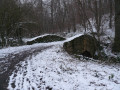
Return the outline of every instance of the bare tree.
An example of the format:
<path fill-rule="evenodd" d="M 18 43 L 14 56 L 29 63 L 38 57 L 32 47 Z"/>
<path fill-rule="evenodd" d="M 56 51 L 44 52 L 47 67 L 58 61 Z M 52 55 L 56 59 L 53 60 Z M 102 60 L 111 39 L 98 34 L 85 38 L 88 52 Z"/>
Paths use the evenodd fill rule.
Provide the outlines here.
<path fill-rule="evenodd" d="M 10 45 L 9 44 L 9 38 L 12 37 L 11 33 L 13 32 L 14 33 L 16 29 L 16 24 L 20 22 L 20 18 L 21 14 L 19 6 L 18 6 L 16 1 L 12 0 L 8 1 L 10 0 L 3 0 L 1 1 L 0 10 L 0 26 L 1 36 L 0 34 L 1 38 L 2 47 Z"/>
<path fill-rule="evenodd" d="M 113 0 L 109 0 L 110 13 L 110 14 L 109 18 L 110 16 L 109 27 L 112 28 L 112 20 L 113 8 Z"/>
<path fill-rule="evenodd" d="M 120 1 L 119 0 L 115 0 L 115 36 L 113 50 L 115 52 L 120 52 Z"/>

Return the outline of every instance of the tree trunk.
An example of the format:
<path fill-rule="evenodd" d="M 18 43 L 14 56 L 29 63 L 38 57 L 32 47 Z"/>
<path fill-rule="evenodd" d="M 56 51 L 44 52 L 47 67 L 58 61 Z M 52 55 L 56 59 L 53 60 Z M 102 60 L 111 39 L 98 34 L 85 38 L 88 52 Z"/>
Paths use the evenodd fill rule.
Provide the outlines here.
<path fill-rule="evenodd" d="M 53 28 L 54 30 L 54 0 L 51 0 L 51 28 L 54 33 Z"/>
<path fill-rule="evenodd" d="M 120 52 L 120 0 L 115 0 L 115 36 L 113 50 L 115 52 Z"/>
<path fill-rule="evenodd" d="M 110 17 L 109 28 L 112 28 L 112 11 L 113 13 L 112 6 L 112 0 L 109 1 L 110 5 L 109 4 L 110 8 Z"/>
<path fill-rule="evenodd" d="M 4 35 L 5 37 L 3 30 L 1 33 L 1 46 L 4 47 L 5 47 L 5 39 Z"/>

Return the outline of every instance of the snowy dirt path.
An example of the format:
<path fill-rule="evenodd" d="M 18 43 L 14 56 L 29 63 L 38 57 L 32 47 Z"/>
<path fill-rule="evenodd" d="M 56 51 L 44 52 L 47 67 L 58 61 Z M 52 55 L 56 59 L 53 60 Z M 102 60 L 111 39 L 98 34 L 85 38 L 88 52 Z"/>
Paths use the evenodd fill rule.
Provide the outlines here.
<path fill-rule="evenodd" d="M 102 64 L 98 64 L 97 62 L 83 60 L 79 60 L 70 56 L 63 50 L 62 45 L 55 45 L 51 48 L 49 48 L 39 53 L 35 56 L 34 55 L 27 58 L 26 59 L 26 60 L 16 65 L 16 69 L 11 73 L 13 74 L 9 77 L 9 81 L 8 88 L 10 90 L 120 90 L 120 67 L 116 66 L 110 66 Z"/>
<path fill-rule="evenodd" d="M 0 90 L 6 90 L 7 86 L 8 86 L 9 78 L 9 77 L 16 68 L 15 67 L 19 62 L 23 61 L 28 57 L 30 57 L 34 55 L 34 56 L 38 54 L 38 52 L 40 52 L 48 48 L 52 47 L 52 45 L 48 45 L 50 46 L 40 46 L 26 49 L 22 48 L 20 48 L 24 50 L 20 51 L 20 49 L 17 53 L 13 53 L 15 52 L 5 54 L 5 56 L 1 57 L 0 58 Z M 16 51 L 18 50 L 13 50 Z"/>

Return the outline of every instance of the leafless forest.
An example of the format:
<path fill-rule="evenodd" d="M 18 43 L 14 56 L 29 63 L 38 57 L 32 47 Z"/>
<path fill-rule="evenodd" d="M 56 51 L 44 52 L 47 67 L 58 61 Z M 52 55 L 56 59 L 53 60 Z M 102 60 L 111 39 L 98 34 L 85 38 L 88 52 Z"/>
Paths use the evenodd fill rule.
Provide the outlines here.
<path fill-rule="evenodd" d="M 2 47 L 4 47 L 10 45 L 10 40 L 11 38 L 15 40 L 20 44 L 22 44 L 22 38 L 25 37 L 32 37 L 40 35 L 46 33 L 61 33 L 66 32 L 64 33 L 75 32 L 76 30 L 76 25 L 79 25 L 84 28 L 85 31 L 89 30 L 89 31 L 93 32 L 93 29 L 91 24 L 90 19 L 93 19 L 95 21 L 94 25 L 97 31 L 97 33 L 93 33 L 93 35 L 97 34 L 98 39 L 103 32 L 103 28 L 101 27 L 104 25 L 105 17 L 103 20 L 103 18 L 105 14 L 109 14 L 109 27 L 112 28 L 112 17 L 113 17 L 115 13 L 114 6 L 115 8 L 114 0 L 30 0 L 32 1 L 24 0 L 0 0 L 0 34 L 1 40 L 0 42 Z"/>

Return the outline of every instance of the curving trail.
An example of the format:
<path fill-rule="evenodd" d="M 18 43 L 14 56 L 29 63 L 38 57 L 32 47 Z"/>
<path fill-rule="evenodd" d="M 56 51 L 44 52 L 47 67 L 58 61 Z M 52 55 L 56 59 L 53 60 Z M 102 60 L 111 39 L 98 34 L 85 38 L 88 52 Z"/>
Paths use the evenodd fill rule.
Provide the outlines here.
<path fill-rule="evenodd" d="M 23 51 L 18 53 L 13 53 L 9 54 L 6 56 L 0 58 L 0 90 L 6 90 L 7 86 L 8 86 L 9 78 L 9 77 L 16 68 L 15 67 L 19 62 L 23 61 L 28 57 L 32 57 L 34 54 L 36 56 L 39 52 L 43 52 L 42 51 L 51 47 L 53 46 L 51 45 L 49 46 L 43 46 L 32 48 L 31 48 L 28 50 Z"/>
<path fill-rule="evenodd" d="M 15 48 L 12 52 L 8 50 L 12 50 L 14 48 L 1 51 L 0 52 L 0 90 L 50 90 L 119 90 L 120 88 L 120 65 L 107 65 L 103 63 L 98 62 L 91 59 L 87 60 L 85 58 L 81 57 L 78 59 L 72 56 L 65 52 L 63 48 L 63 45 L 60 41 L 59 43 L 55 43 L 49 44 L 51 43 L 43 44 L 39 44 L 30 46 L 16 47 Z"/>

